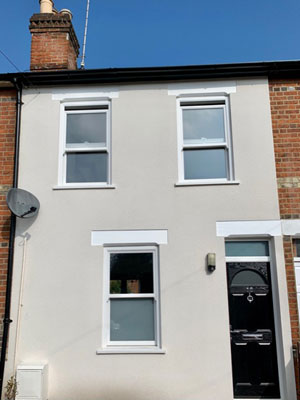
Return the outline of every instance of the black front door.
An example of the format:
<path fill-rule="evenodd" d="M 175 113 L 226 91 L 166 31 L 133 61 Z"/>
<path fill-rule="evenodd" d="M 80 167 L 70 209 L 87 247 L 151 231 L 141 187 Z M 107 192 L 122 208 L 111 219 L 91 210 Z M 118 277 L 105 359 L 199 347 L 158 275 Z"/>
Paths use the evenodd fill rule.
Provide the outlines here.
<path fill-rule="evenodd" d="M 227 271 L 228 293 L 230 324 L 232 363 L 234 394 L 236 398 L 280 398 L 277 356 L 271 281 L 269 262 L 227 262 Z"/>

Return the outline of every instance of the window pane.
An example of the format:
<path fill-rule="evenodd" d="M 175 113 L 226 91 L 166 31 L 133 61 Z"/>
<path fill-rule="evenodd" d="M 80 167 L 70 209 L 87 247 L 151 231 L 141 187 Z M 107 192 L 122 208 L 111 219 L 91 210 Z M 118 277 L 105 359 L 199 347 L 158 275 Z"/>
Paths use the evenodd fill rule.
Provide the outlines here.
<path fill-rule="evenodd" d="M 106 146 L 106 113 L 82 113 L 78 114 L 67 114 L 67 147 L 79 147 L 86 146 L 90 147 L 95 146 L 101 147 Z"/>
<path fill-rule="evenodd" d="M 68 183 L 77 182 L 107 182 L 107 169 L 108 157 L 107 153 L 74 153 L 70 154 L 67 154 L 67 173 L 66 182 Z"/>
<path fill-rule="evenodd" d="M 183 122 L 184 144 L 214 143 L 219 142 L 225 142 L 224 115 L 223 108 L 211 108 L 209 109 L 197 109 L 183 110 Z"/>
<path fill-rule="evenodd" d="M 300 241 L 298 238 L 296 241 L 295 239 L 296 251 L 296 257 L 300 257 Z"/>
<path fill-rule="evenodd" d="M 185 179 L 206 179 L 223 178 L 227 178 L 225 151 L 224 149 L 208 149 L 204 150 L 184 150 L 184 175 Z"/>
<path fill-rule="evenodd" d="M 110 293 L 153 293 L 153 253 L 119 253 L 110 255 Z"/>
<path fill-rule="evenodd" d="M 111 299 L 111 313 L 110 336 L 110 341 L 151 341 L 155 340 L 154 327 L 154 299 Z"/>
<path fill-rule="evenodd" d="M 266 285 L 266 283 L 262 276 L 258 273 L 259 272 L 249 270 L 245 270 L 240 272 L 236 274 L 232 280 L 231 285 L 232 286 L 255 286 Z"/>
<path fill-rule="evenodd" d="M 227 241 L 225 245 L 226 256 L 269 256 L 269 251 L 268 242 L 266 241 L 239 241 L 233 242 Z"/>

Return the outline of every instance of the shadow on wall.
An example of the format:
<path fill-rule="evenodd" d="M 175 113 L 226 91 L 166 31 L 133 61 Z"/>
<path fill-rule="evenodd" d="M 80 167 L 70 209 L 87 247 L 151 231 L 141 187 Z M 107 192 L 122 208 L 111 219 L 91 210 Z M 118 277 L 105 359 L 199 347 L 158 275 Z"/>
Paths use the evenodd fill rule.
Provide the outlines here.
<path fill-rule="evenodd" d="M 34 218 L 28 218 L 24 219 L 15 217 L 17 218 L 17 225 L 16 236 L 23 237 L 27 234 L 26 232 L 35 221 L 37 217 L 37 216 L 32 217 Z M 2 223 L 0 234 L 0 241 L 6 242 L 9 240 L 10 231 L 11 217 L 7 217 Z M 1 246 L 4 247 L 8 247 L 8 242 L 6 246 Z"/>
<path fill-rule="evenodd" d="M 38 217 L 38 214 L 31 218 L 18 218 L 17 216 L 17 222 L 16 237 L 23 237 L 28 233 L 26 233 L 31 226 L 35 222 Z"/>

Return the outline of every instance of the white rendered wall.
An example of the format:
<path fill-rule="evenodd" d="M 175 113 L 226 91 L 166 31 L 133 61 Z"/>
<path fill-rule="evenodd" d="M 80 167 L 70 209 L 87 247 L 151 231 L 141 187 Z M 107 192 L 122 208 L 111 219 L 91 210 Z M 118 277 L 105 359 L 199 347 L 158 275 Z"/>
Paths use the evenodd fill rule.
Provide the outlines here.
<path fill-rule="evenodd" d="M 53 100 L 50 89 L 35 91 L 24 90 L 23 99 L 19 186 L 34 193 L 40 199 L 41 207 L 37 220 L 18 220 L 14 269 L 13 304 L 13 317 L 6 377 L 11 376 L 17 313 L 16 306 L 22 260 L 22 234 L 29 232 L 27 252 L 24 294 L 16 363 L 49 364 L 49 400 L 229 400 L 233 399 L 227 289 L 224 250 L 224 237 L 216 237 L 216 222 L 236 220 L 279 220 L 267 79 L 237 81 L 236 93 L 230 94 L 235 178 L 240 181 L 239 185 L 175 187 L 178 177 L 177 152 L 176 95 L 168 95 L 168 84 L 119 86 L 119 97 L 112 98 L 112 179 L 115 189 L 52 190 L 57 185 L 59 137 L 59 100 Z M 140 230 L 168 230 L 168 244 L 159 245 L 160 261 L 161 310 L 162 345 L 167 354 L 96 355 L 96 351 L 101 345 L 102 325 L 103 246 L 91 246 L 91 232 L 99 230 Z M 281 240 L 274 238 L 279 287 L 279 311 L 282 315 L 284 381 L 288 383 L 288 392 L 284 398 L 293 400 L 295 393 L 293 379 L 287 298 Z M 205 270 L 205 258 L 208 251 L 217 253 L 217 270 L 209 276 Z"/>

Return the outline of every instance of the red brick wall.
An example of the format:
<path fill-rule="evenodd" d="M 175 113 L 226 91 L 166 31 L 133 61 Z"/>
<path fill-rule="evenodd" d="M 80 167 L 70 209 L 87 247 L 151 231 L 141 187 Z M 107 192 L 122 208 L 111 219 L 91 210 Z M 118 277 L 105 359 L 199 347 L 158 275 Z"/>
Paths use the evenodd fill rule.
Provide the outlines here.
<path fill-rule="evenodd" d="M 279 203 L 281 219 L 300 219 L 300 80 L 270 80 L 269 85 L 272 122 L 274 143 Z M 286 268 L 290 315 L 292 332 L 292 339 L 294 347 L 300 341 L 299 322 L 297 304 L 297 297 L 295 275 L 293 261 L 295 254 L 293 242 L 293 238 L 289 236 L 285 236 L 283 240 Z M 298 399 L 300 399 L 299 370 L 299 360 L 296 360 L 295 370 L 296 374 Z"/>
<path fill-rule="evenodd" d="M 9 243 L 10 217 L 10 212 L 6 204 L 6 194 L 8 190 L 12 185 L 13 181 L 14 157 L 15 126 L 16 108 L 16 95 L 15 90 L 11 89 L 7 90 L 0 88 L 0 347 L 2 343 L 2 337 L 3 327 L 2 323 L 4 314 L 5 297 L 6 287 L 6 279 Z"/>
<path fill-rule="evenodd" d="M 77 68 L 76 59 L 76 55 L 69 40 L 66 39 L 67 35 L 65 32 L 47 32 L 45 33 L 36 33 L 32 35 L 31 48 L 31 64 L 30 69 L 33 70 L 73 69 Z"/>

